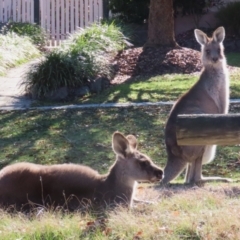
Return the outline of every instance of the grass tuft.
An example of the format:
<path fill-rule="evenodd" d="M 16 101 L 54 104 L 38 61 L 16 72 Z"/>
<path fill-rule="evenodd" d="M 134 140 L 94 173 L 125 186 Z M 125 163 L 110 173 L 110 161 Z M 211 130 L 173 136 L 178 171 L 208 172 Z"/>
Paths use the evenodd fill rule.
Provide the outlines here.
<path fill-rule="evenodd" d="M 26 62 L 32 59 L 40 56 L 40 52 L 39 51 L 33 44 L 29 38 L 29 37 L 18 36 L 17 34 L 13 33 L 8 33 L 5 35 L 0 34 L 0 75 L 5 75 L 8 68 L 14 67 L 21 64 Z"/>

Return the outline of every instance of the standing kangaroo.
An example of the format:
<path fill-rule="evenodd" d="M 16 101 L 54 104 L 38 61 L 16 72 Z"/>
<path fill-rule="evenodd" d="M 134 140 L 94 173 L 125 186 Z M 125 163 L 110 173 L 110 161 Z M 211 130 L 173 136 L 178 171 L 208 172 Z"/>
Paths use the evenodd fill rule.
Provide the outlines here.
<path fill-rule="evenodd" d="M 132 135 L 125 136 L 118 132 L 114 132 L 112 140 L 112 148 L 116 155 L 116 161 L 106 175 L 101 175 L 97 172 L 87 166 L 72 164 L 63 164 L 48 166 L 39 165 L 30 163 L 17 163 L 3 168 L 0 172 L 0 205 L 5 206 L 15 205 L 18 210 L 24 207 L 29 208 L 30 203 L 47 206 L 67 206 L 71 211 L 86 203 L 90 203 L 93 205 L 103 206 L 106 204 L 123 204 L 131 207 L 134 193 L 135 181 L 148 181 L 153 182 L 162 180 L 163 171 L 153 163 L 151 159 L 137 150 L 137 139 Z"/>
<path fill-rule="evenodd" d="M 213 33 L 212 38 L 208 38 L 206 34 L 196 28 L 194 32 L 197 41 L 201 46 L 202 59 L 203 69 L 199 79 L 192 88 L 177 100 L 170 113 L 165 129 L 165 141 L 168 158 L 166 166 L 164 170 L 164 177 L 161 183 L 165 184 L 176 178 L 186 167 L 185 183 L 200 183 L 208 181 L 230 181 L 229 179 L 217 177 L 210 177 L 206 178 L 202 177 L 202 164 L 208 163 L 214 159 L 216 149 L 216 145 L 196 146 L 178 146 L 176 139 L 176 119 L 179 114 L 224 114 L 228 113 L 229 99 L 229 82 L 228 71 L 226 65 L 226 60 L 224 54 L 223 41 L 225 37 L 225 31 L 223 27 L 218 27 Z"/>

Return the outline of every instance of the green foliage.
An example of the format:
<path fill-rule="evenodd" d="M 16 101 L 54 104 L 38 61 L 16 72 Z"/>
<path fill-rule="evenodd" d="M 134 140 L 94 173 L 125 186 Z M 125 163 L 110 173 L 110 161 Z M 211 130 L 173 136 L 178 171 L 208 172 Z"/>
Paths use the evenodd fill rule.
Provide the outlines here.
<path fill-rule="evenodd" d="M 220 23 L 220 24 L 224 26 L 228 32 L 231 32 L 236 35 L 240 35 L 240 2 L 230 2 L 225 6 L 221 7 L 217 13 L 216 12 L 216 17 L 219 19 Z"/>
<path fill-rule="evenodd" d="M 46 44 L 47 38 L 46 34 L 43 28 L 40 26 L 36 24 L 29 23 L 15 22 L 9 21 L 2 29 L 2 33 L 5 34 L 8 32 L 12 32 L 16 33 L 20 36 L 28 36 L 33 42 L 33 43 L 41 48 L 42 47 Z"/>
<path fill-rule="evenodd" d="M 54 51 L 46 55 L 45 59 L 31 68 L 26 75 L 26 79 L 25 83 L 27 92 L 31 90 L 40 98 L 48 93 L 57 89 L 61 87 L 77 87 L 82 85 L 84 81 L 86 81 L 88 76 L 92 75 L 91 70 L 92 70 L 89 62 L 83 60 L 79 60 L 76 56 L 70 54 L 70 53 L 62 51 Z"/>
<path fill-rule="evenodd" d="M 206 1 L 204 0 L 174 0 L 173 3 L 175 15 L 179 13 L 179 11 L 180 11 L 182 15 L 202 14 L 204 13 L 204 9 L 206 6 Z"/>
<path fill-rule="evenodd" d="M 227 56 L 227 61 L 228 65 L 236 67 L 240 67 L 240 53 L 234 52 L 230 52 L 232 53 L 228 53 Z"/>
<path fill-rule="evenodd" d="M 102 76 L 111 77 L 111 60 L 117 53 L 117 52 L 125 47 L 127 43 L 127 39 L 123 34 L 120 27 L 113 23 L 108 24 L 104 23 L 102 24 L 94 24 L 88 28 L 79 30 L 79 31 L 71 35 L 68 41 L 58 49 L 46 55 L 46 58 L 27 73 L 27 90 L 36 89 L 38 98 L 47 96 L 46 94 L 61 87 L 80 87 L 93 79 L 97 76 Z"/>
<path fill-rule="evenodd" d="M 115 14 L 121 19 L 126 22 L 137 23 L 141 23 L 146 19 L 148 18 L 149 12 L 149 8 L 150 0 L 110 0 L 109 3 L 109 7 L 113 14 Z"/>
<path fill-rule="evenodd" d="M 10 33 L 4 34 L 6 35 L 0 34 L 0 75 L 5 75 L 7 69 L 28 61 L 36 57 L 40 56 L 40 53 L 38 49 L 34 46 L 29 37 L 24 36 L 20 36 L 14 33 L 8 32 Z"/>
<path fill-rule="evenodd" d="M 68 44 L 70 47 L 71 51 L 75 52 L 84 51 L 91 54 L 97 55 L 103 53 L 115 53 L 120 50 L 121 50 L 125 47 L 127 42 L 127 38 L 123 35 L 121 25 L 117 24 L 114 22 L 106 23 L 108 22 L 100 24 L 94 24 L 90 27 L 79 31 L 73 34 L 70 38 Z"/>

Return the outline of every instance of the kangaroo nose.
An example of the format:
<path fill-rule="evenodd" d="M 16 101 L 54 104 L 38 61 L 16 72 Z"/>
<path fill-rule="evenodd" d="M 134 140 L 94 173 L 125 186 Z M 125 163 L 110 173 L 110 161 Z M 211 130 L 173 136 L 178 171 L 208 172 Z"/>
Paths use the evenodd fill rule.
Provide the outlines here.
<path fill-rule="evenodd" d="M 215 57 L 213 58 L 212 59 L 213 62 L 217 62 L 218 58 Z"/>
<path fill-rule="evenodd" d="M 161 170 L 160 170 L 156 172 L 156 176 L 158 179 L 162 179 L 163 175 L 163 171 Z"/>

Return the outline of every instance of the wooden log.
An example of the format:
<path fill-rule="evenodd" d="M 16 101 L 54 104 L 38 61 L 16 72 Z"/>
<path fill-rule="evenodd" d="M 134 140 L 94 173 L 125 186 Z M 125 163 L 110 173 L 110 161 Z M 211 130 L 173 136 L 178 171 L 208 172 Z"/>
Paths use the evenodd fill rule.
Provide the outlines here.
<path fill-rule="evenodd" d="M 214 144 L 219 145 L 231 145 L 240 144 L 240 114 L 195 114 L 193 115 L 178 115 L 176 129 L 177 143 L 180 145 L 210 145 Z"/>

